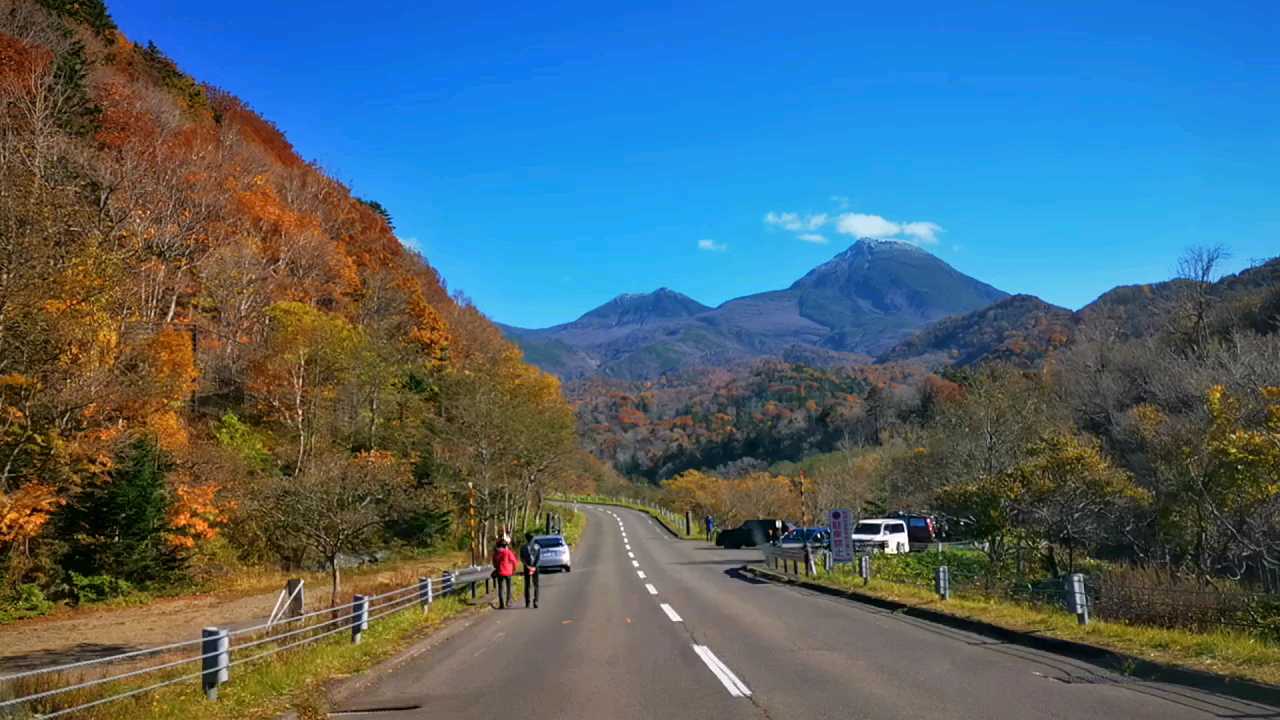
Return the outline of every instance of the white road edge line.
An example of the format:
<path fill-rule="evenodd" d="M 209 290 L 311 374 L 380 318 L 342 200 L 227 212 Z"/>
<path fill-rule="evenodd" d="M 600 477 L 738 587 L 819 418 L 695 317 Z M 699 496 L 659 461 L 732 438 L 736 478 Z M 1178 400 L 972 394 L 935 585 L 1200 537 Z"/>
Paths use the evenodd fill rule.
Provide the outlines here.
<path fill-rule="evenodd" d="M 694 650 L 708 667 L 718 678 L 731 696 L 738 697 L 751 696 L 751 691 L 708 647 L 696 644 L 692 646 Z"/>
<path fill-rule="evenodd" d="M 647 590 L 651 595 L 657 595 L 658 593 L 657 589 L 651 584 L 646 584 L 645 586 Z"/>
<path fill-rule="evenodd" d="M 683 622 L 683 620 L 669 604 L 661 602 L 660 607 L 672 622 Z"/>
<path fill-rule="evenodd" d="M 646 575 L 643 571 L 637 570 L 637 574 L 640 579 L 646 579 Z"/>

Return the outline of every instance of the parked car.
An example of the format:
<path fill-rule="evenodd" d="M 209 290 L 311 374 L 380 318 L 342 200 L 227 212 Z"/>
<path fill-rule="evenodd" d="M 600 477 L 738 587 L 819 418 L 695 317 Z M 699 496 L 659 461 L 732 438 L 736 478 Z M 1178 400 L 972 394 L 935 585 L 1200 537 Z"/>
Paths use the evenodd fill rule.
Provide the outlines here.
<path fill-rule="evenodd" d="M 570 549 L 562 535 L 539 535 L 532 539 L 541 549 L 537 566 L 539 570 L 546 569 L 558 569 L 567 572 L 571 572 L 571 556 Z"/>
<path fill-rule="evenodd" d="M 720 531 L 716 538 L 716 545 L 729 549 L 735 549 L 745 547 L 753 547 L 770 543 L 784 535 L 791 528 L 788 524 L 776 519 L 755 519 L 745 521 L 739 527 Z"/>
<path fill-rule="evenodd" d="M 889 554 L 906 553 L 910 551 L 910 539 L 908 534 L 906 521 L 894 518 L 873 518 L 859 521 L 851 533 L 850 538 L 855 550 L 881 551 Z"/>
<path fill-rule="evenodd" d="M 831 533 L 829 529 L 824 527 L 798 528 L 789 531 L 775 543 L 778 547 L 788 548 L 803 547 L 806 543 L 812 548 L 830 549 L 831 543 Z"/>
<path fill-rule="evenodd" d="M 891 514 L 889 518 L 901 519 L 906 522 L 908 535 L 911 543 L 932 543 L 944 539 L 944 527 L 940 520 L 931 515 L 919 513 L 896 512 Z"/>

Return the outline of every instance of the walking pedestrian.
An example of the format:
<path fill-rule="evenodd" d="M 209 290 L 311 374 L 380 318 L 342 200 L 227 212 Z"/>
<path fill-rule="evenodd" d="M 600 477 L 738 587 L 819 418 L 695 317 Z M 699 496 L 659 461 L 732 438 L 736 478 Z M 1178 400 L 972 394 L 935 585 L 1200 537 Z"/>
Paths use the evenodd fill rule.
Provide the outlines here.
<path fill-rule="evenodd" d="M 500 539 L 497 544 L 493 555 L 492 562 L 494 568 L 493 576 L 497 583 L 497 592 L 500 610 L 507 608 L 511 602 L 511 582 L 517 566 L 517 560 L 516 556 L 505 539 Z"/>
<path fill-rule="evenodd" d="M 714 518 L 709 514 L 704 517 L 704 522 L 706 534 L 706 541 L 711 542 L 713 534 L 714 524 Z"/>
<path fill-rule="evenodd" d="M 538 564 L 541 552 L 541 546 L 536 543 L 532 532 L 526 532 L 525 543 L 520 550 L 520 556 L 523 566 L 524 594 L 525 607 L 529 609 L 532 596 L 532 606 L 535 610 L 538 606 L 540 578 L 538 571 Z"/>

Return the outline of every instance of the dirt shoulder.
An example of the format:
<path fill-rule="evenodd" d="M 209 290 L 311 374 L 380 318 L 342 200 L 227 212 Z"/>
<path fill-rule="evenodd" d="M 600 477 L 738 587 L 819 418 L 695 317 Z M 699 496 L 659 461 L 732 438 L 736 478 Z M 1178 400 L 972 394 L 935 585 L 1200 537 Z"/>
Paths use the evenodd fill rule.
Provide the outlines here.
<path fill-rule="evenodd" d="M 52 615 L 0 626 L 0 675 L 111 655 L 199 637 L 201 628 L 209 626 L 233 628 L 250 626 L 265 621 L 276 603 L 286 576 L 267 572 L 253 577 L 230 579 L 231 590 L 158 599 L 145 605 L 119 607 L 101 606 L 65 610 Z M 467 564 L 462 553 L 447 553 L 436 556 L 389 563 L 352 572 L 343 580 L 339 597 L 345 599 L 353 593 L 375 593 L 407 585 L 420 576 L 431 575 Z M 330 604 L 329 580 L 321 573 L 303 573 L 307 610 L 320 609 Z"/>

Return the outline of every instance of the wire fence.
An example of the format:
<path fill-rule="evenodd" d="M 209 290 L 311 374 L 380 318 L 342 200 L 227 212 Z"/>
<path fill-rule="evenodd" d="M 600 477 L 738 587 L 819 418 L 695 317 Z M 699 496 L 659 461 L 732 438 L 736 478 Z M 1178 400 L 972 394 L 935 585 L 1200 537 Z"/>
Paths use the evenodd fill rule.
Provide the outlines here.
<path fill-rule="evenodd" d="M 112 655 L 44 667 L 0 676 L 0 719 L 6 720 L 69 717 L 106 704 L 149 693 L 178 683 L 199 681 L 207 697 L 215 700 L 217 687 L 228 680 L 232 670 L 348 632 L 356 643 L 373 623 L 414 607 L 426 612 L 435 600 L 469 590 L 474 598 L 478 583 L 488 583 L 489 569 L 473 567 L 428 578 L 375 595 L 355 596 L 352 601 L 338 606 L 298 614 L 281 620 L 275 619 L 254 626 L 232 630 L 205 628 L 202 637 Z"/>
<path fill-rule="evenodd" d="M 788 575 L 833 581 L 839 585 L 858 587 L 874 580 L 923 589 L 944 600 L 954 597 L 1008 601 L 1075 614 L 1082 622 L 1097 619 L 1144 627 L 1188 630 L 1198 632 L 1217 630 L 1245 632 L 1270 640 L 1280 640 L 1280 595 L 1232 588 L 1211 587 L 1159 573 L 1144 573 L 1129 569 L 1031 579 L 1009 577 L 984 571 L 973 564 L 955 566 L 956 554 L 945 552 L 914 552 L 908 556 L 879 553 L 858 554 L 848 563 L 832 563 L 830 550 L 763 546 L 764 562 L 769 568 Z"/>

